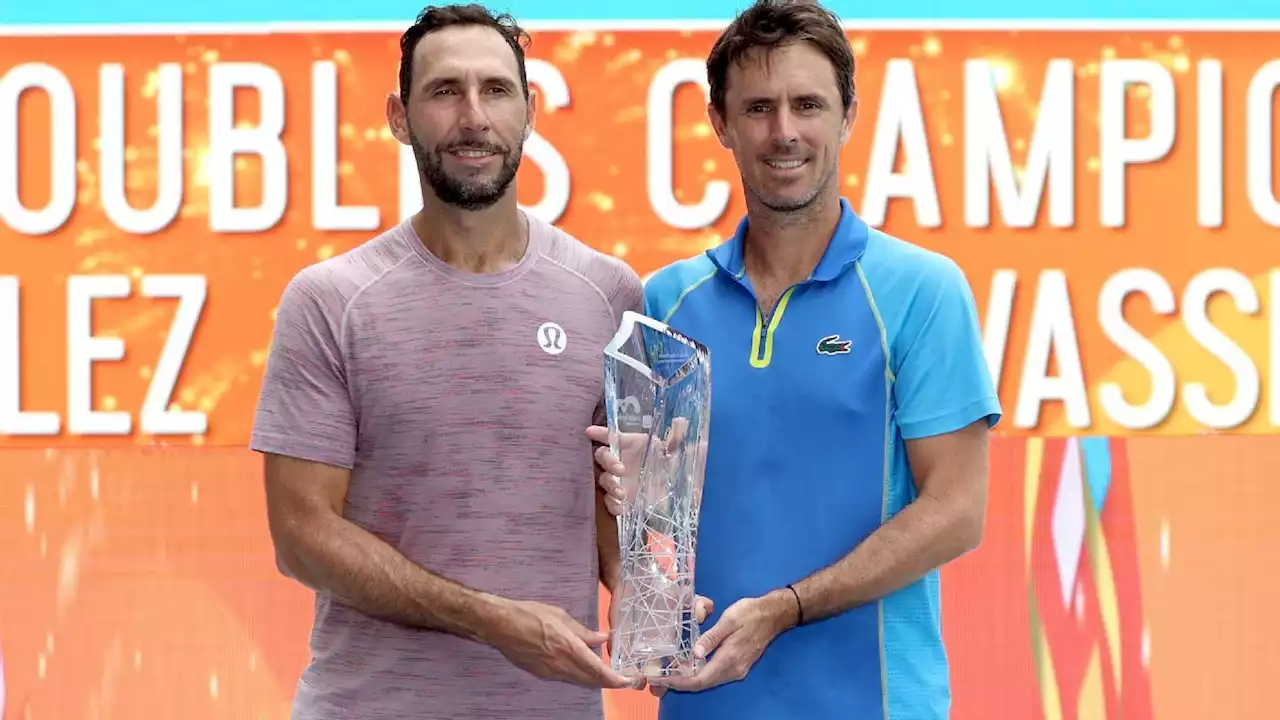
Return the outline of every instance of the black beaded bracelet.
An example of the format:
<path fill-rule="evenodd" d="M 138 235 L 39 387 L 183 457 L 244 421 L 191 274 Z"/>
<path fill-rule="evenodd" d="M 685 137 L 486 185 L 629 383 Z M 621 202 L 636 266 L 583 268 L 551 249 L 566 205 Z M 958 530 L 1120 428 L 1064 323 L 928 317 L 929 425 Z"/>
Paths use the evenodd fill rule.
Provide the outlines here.
<path fill-rule="evenodd" d="M 797 626 L 800 626 L 804 624 L 804 613 L 803 606 L 796 590 L 790 583 L 786 586 L 792 593 L 796 600 L 798 615 Z"/>

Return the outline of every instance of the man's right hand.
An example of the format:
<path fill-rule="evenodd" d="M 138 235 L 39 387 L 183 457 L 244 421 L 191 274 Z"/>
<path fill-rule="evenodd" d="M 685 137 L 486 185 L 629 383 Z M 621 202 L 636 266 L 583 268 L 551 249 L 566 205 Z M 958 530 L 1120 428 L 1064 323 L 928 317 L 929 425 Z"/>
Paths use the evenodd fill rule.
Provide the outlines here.
<path fill-rule="evenodd" d="M 605 494 L 605 508 L 614 516 L 622 515 L 629 503 L 629 495 L 634 492 L 648 435 L 641 433 L 619 433 L 620 454 L 625 457 L 625 461 L 613 452 L 610 446 L 610 433 L 608 427 L 592 426 L 586 430 L 587 437 L 599 446 L 594 451 L 597 482 L 600 488 Z"/>
<path fill-rule="evenodd" d="M 607 633 L 586 629 L 561 608 L 535 602 L 513 600 L 506 618 L 492 643 L 514 665 L 540 678 L 595 688 L 612 689 L 638 689 L 644 686 L 643 678 L 632 679 L 615 672 L 593 648 L 601 646 L 608 638 Z"/>
<path fill-rule="evenodd" d="M 610 430 L 605 426 L 590 426 L 586 432 L 588 438 L 599 445 L 594 452 L 594 458 L 597 469 L 597 482 L 601 490 L 605 492 L 605 505 L 609 512 L 616 516 L 623 514 L 636 493 L 641 467 L 645 460 L 646 450 L 656 451 L 664 455 L 676 452 L 688 432 L 688 420 L 677 417 L 672 423 L 665 439 L 652 438 L 646 433 L 618 433 L 619 453 L 615 455 L 610 446 Z"/>

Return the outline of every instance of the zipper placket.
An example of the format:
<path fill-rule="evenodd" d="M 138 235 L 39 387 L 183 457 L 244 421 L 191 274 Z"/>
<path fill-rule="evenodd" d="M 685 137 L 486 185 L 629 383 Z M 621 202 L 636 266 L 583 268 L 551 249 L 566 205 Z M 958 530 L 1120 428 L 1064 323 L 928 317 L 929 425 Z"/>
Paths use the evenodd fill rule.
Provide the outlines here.
<path fill-rule="evenodd" d="M 767 353 L 767 341 L 769 329 L 778 310 L 785 298 L 808 281 L 794 284 L 781 293 L 770 312 L 768 317 L 766 318 L 753 289 L 749 290 L 756 301 L 758 318 L 760 318 L 760 326 L 756 352 L 753 360 L 757 362 L 763 361 Z"/>

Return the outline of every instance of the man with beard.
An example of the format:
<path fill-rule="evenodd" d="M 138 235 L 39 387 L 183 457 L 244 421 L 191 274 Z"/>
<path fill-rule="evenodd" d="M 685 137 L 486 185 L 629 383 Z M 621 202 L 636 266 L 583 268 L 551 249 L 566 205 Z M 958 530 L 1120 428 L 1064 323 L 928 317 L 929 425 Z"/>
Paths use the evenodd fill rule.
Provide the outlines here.
<path fill-rule="evenodd" d="M 732 152 L 742 179 L 748 209 L 734 236 L 719 247 L 661 270 L 646 285 L 648 314 L 707 344 L 712 358 L 712 416 L 701 508 L 695 588 L 722 608 L 694 650 L 710 659 L 695 676 L 666 680 L 659 716 L 664 720 L 723 718 L 739 720 L 944 720 L 950 713 L 949 671 L 940 624 L 939 567 L 978 546 L 985 520 L 988 433 L 1002 413 L 983 351 L 973 297 L 962 271 L 949 259 L 868 227 L 841 196 L 838 158 L 857 116 L 853 55 L 838 19 L 812 1 L 758 0 L 724 31 L 709 55 L 710 120 L 721 143 Z M 602 487 L 619 492 L 613 476 L 626 471 L 605 447 L 596 456 L 611 473 L 601 476 Z M 603 440 L 608 432 L 596 426 L 588 434 Z"/>
<path fill-rule="evenodd" d="M 296 720 L 511 718 L 526 720 L 599 720 L 604 689 L 631 685 L 611 670 L 595 649 L 607 639 L 597 628 L 598 581 L 617 582 L 617 533 L 589 471 L 593 449 L 582 428 L 603 419 L 602 349 L 616 330 L 623 310 L 643 308 L 640 279 L 626 264 L 589 248 L 517 207 L 514 180 L 534 113 L 523 58 L 527 37 L 509 16 L 495 16 L 479 5 L 428 7 L 401 38 L 400 93 L 387 98 L 387 119 L 397 140 L 413 147 L 419 169 L 424 208 L 409 220 L 346 253 L 304 269 L 289 282 L 281 300 L 250 446 L 264 455 L 268 518 L 280 570 L 316 592 L 312 658 L 297 687 L 293 716 Z"/>

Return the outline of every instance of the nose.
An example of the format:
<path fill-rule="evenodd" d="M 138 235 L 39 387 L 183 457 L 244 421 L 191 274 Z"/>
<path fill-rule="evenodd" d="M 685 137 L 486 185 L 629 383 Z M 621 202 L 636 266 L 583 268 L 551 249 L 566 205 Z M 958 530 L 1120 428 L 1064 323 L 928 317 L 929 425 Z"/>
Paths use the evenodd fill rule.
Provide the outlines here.
<path fill-rule="evenodd" d="M 472 88 L 466 92 L 462 101 L 460 124 L 463 129 L 469 131 L 485 131 L 489 129 L 489 120 L 480 96 L 480 88 Z"/>
<path fill-rule="evenodd" d="M 773 139 L 776 144 L 783 146 L 794 144 L 798 139 L 795 119 L 790 108 L 780 107 L 772 116 L 774 121 L 772 131 Z"/>

